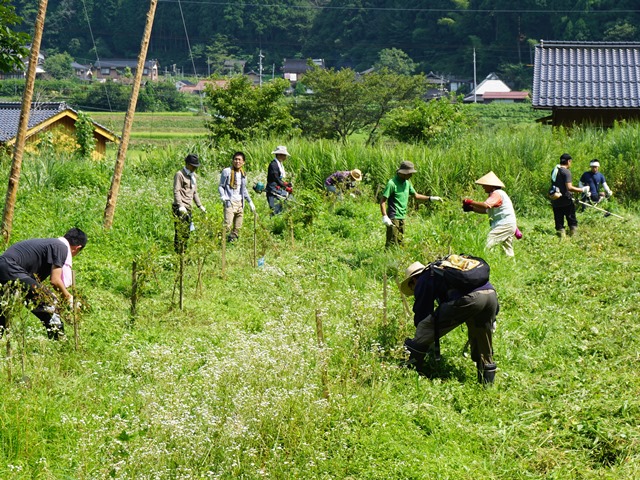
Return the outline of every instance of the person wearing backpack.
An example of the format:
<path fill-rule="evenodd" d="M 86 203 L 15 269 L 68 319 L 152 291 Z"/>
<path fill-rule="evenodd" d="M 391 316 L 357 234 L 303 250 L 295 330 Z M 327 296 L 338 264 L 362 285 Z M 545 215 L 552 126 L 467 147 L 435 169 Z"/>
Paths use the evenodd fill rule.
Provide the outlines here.
<path fill-rule="evenodd" d="M 486 193 L 490 196 L 484 201 L 480 202 L 467 198 L 463 199 L 463 211 L 473 211 L 480 214 L 488 214 L 490 222 L 490 230 L 487 237 L 486 248 L 490 249 L 496 245 L 501 244 L 503 249 L 507 256 L 514 257 L 513 242 L 514 237 L 520 238 L 521 235 L 517 226 L 515 211 L 511 199 L 504 190 L 505 185 L 492 170 L 489 173 L 478 179 L 475 183 L 481 185 Z"/>
<path fill-rule="evenodd" d="M 415 297 L 413 308 L 416 331 L 414 337 L 405 339 L 404 345 L 410 354 L 409 364 L 415 367 L 418 372 L 424 374 L 426 354 L 435 343 L 437 359 L 439 355 L 439 344 L 437 340 L 462 324 L 466 323 L 472 360 L 476 363 L 478 381 L 483 384 L 493 384 L 497 367 L 493 359 L 492 333 L 499 307 L 496 291 L 488 279 L 488 265 L 483 261 L 487 272 L 487 276 L 475 280 L 475 285 L 465 288 L 458 284 L 453 286 L 447 276 L 439 273 L 435 262 L 426 266 L 419 262 L 414 262 L 406 269 L 405 278 L 400 285 L 400 289 L 403 294 Z M 461 256 L 456 257 L 450 264 L 455 264 Z M 459 270 L 454 274 L 460 274 L 465 270 Z M 434 309 L 435 301 L 438 306 Z"/>
<path fill-rule="evenodd" d="M 560 158 L 560 164 L 556 165 L 553 170 L 551 176 L 552 185 L 551 189 L 554 193 L 550 193 L 553 210 L 555 226 L 557 236 L 561 238 L 565 238 L 564 219 L 566 218 L 569 229 L 569 235 L 572 236 L 576 233 L 578 224 L 575 207 L 573 200 L 572 192 L 579 193 L 583 193 L 588 196 L 590 195 L 590 188 L 588 185 L 581 188 L 572 185 L 572 175 L 570 169 L 573 158 L 567 153 L 563 153 Z"/>

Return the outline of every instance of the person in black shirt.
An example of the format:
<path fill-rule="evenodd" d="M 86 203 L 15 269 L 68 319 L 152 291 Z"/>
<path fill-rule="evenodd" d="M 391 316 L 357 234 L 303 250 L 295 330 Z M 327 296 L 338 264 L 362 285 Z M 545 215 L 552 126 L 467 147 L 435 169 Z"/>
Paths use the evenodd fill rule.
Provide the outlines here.
<path fill-rule="evenodd" d="M 552 184 L 557 192 L 551 200 L 553 210 L 556 233 L 560 238 L 565 237 L 564 220 L 566 218 L 569 229 L 569 233 L 572 237 L 577 230 L 578 224 L 575 207 L 573 200 L 572 192 L 581 193 L 589 195 L 589 186 L 579 188 L 572 185 L 572 175 L 570 169 L 573 158 L 567 153 L 563 153 L 560 158 L 560 164 L 555 166 L 551 176 Z"/>
<path fill-rule="evenodd" d="M 73 297 L 67 288 L 71 285 L 71 272 L 72 260 L 86 245 L 88 236 L 79 228 L 72 228 L 63 237 L 25 240 L 12 245 L 0 257 L 0 284 L 4 292 L 24 291 L 26 300 L 33 306 L 32 313 L 39 318 L 47 330 L 49 338 L 57 339 L 65 332 L 58 310 L 60 306 L 56 295 L 40 283 L 49 278 L 50 283 L 66 303 L 73 305 Z M 0 337 L 7 326 L 7 312 L 3 308 L 0 312 Z"/>

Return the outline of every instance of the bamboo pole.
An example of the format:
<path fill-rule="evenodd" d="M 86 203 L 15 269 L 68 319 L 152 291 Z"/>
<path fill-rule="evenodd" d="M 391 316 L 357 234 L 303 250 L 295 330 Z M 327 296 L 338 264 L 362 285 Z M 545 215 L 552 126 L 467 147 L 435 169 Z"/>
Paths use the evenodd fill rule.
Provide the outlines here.
<path fill-rule="evenodd" d="M 73 301 L 71 307 L 72 318 L 74 331 L 74 340 L 75 350 L 77 351 L 79 347 L 79 331 L 77 310 L 76 291 L 76 286 L 75 271 L 72 271 L 72 286 L 71 284 Z"/>
<path fill-rule="evenodd" d="M 183 311 L 183 298 L 184 276 L 184 253 L 180 253 L 180 261 L 179 284 L 179 309 Z"/>
<path fill-rule="evenodd" d="M 254 211 L 253 218 L 253 267 L 256 268 L 257 266 L 257 215 Z"/>
<path fill-rule="evenodd" d="M 385 327 L 388 323 L 388 285 L 387 274 L 386 269 L 383 275 L 383 324 Z"/>
<path fill-rule="evenodd" d="M 327 362 L 325 352 L 325 346 L 321 313 L 317 308 L 315 318 L 316 316 L 316 329 L 317 341 L 321 356 L 320 360 L 321 366 L 321 380 L 323 392 L 323 398 L 327 399 L 329 398 L 328 381 Z"/>
<path fill-rule="evenodd" d="M 138 285 L 138 281 L 137 264 L 136 260 L 132 260 L 132 280 L 131 303 L 131 309 L 130 313 L 131 317 L 131 323 L 135 322 L 135 318 L 137 313 Z"/>
<path fill-rule="evenodd" d="M 226 256 L 227 234 L 227 230 L 224 219 L 223 217 L 222 233 L 221 242 L 221 277 L 224 278 L 226 270 Z"/>
<path fill-rule="evenodd" d="M 22 164 L 32 100 L 41 41 L 43 33 L 45 19 L 48 0 L 40 0 L 39 7 L 36 19 L 34 35 L 32 41 L 30 56 L 22 102 L 21 111 L 14 149 L 11 169 L 9 177 L 2 222 L 2 235 L 5 246 L 9 243 L 10 238 Z"/>
<path fill-rule="evenodd" d="M 120 186 L 123 169 L 136 107 L 141 82 L 154 18 L 156 8 L 158 0 L 151 0 L 141 44 L 133 86 L 128 108 L 125 117 L 123 131 L 121 141 L 119 147 L 111 185 L 108 195 L 104 216 L 103 228 L 107 230 L 111 228 L 115 211 L 116 204 Z"/>

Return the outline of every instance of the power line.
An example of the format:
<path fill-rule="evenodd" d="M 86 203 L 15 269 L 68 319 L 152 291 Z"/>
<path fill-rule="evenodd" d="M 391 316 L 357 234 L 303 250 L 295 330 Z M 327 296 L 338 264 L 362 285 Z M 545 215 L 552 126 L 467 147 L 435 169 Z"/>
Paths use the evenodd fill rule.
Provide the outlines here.
<path fill-rule="evenodd" d="M 490 13 L 494 14 L 509 13 L 558 13 L 591 14 L 630 13 L 640 13 L 640 9 L 619 9 L 597 10 L 581 11 L 573 9 L 561 9 L 557 10 L 549 9 L 461 9 L 450 8 L 446 9 L 440 8 L 398 7 L 379 7 L 357 6 L 326 6 L 304 5 L 265 4 L 251 3 L 242 3 L 225 1 L 225 2 L 213 0 L 158 0 L 162 3 L 180 3 L 180 1 L 191 4 L 202 5 L 236 6 L 247 7 L 277 8 L 319 10 L 360 11 L 379 11 L 402 12 L 451 13 Z"/>

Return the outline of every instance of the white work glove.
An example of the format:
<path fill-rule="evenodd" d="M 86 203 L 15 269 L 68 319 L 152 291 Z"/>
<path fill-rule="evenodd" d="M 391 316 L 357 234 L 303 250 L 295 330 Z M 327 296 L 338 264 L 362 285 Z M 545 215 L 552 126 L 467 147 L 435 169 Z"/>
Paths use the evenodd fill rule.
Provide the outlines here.
<path fill-rule="evenodd" d="M 182 206 L 180 206 L 178 210 L 179 213 L 185 215 L 183 214 L 187 214 L 187 210 L 186 207 Z"/>
<path fill-rule="evenodd" d="M 444 200 L 441 197 L 437 196 L 430 196 L 429 199 L 431 201 L 438 201 L 442 202 Z"/>
<path fill-rule="evenodd" d="M 586 186 L 582 187 L 582 190 L 584 194 L 589 195 L 590 193 L 590 188 L 589 186 Z"/>
<path fill-rule="evenodd" d="M 206 213 L 206 208 L 202 205 L 199 207 L 202 212 L 205 213 Z"/>
<path fill-rule="evenodd" d="M 62 328 L 62 323 L 60 315 L 56 313 L 54 313 L 51 318 L 49 322 L 49 325 L 52 329 L 59 330 Z"/>
<path fill-rule="evenodd" d="M 609 187 L 606 182 L 603 185 L 607 198 L 608 198 L 614 195 L 612 191 Z"/>
<path fill-rule="evenodd" d="M 255 205 L 253 203 L 249 203 L 249 205 L 251 212 L 255 213 Z"/>
<path fill-rule="evenodd" d="M 393 223 L 390 218 L 386 215 L 385 214 L 382 218 L 382 220 L 383 224 L 389 227 L 393 226 Z"/>

